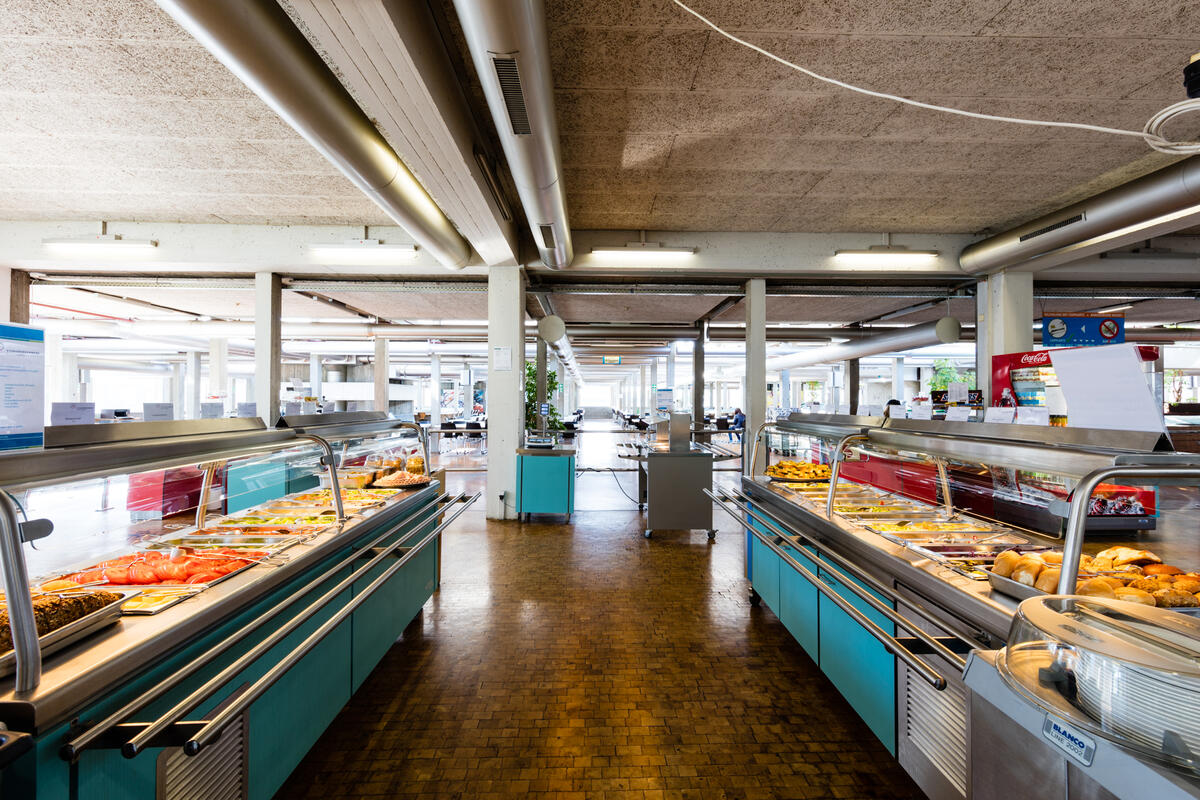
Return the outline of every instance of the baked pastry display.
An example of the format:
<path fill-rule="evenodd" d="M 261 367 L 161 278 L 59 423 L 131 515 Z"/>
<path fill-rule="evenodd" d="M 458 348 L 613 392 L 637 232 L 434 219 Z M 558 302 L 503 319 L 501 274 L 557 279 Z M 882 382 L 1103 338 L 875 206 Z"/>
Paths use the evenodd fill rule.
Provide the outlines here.
<path fill-rule="evenodd" d="M 831 468 L 827 465 L 811 464 L 793 461 L 781 461 L 766 467 L 765 474 L 769 477 L 781 480 L 800 481 L 824 480 L 831 477 Z"/>
<path fill-rule="evenodd" d="M 429 483 L 431 479 L 427 476 L 422 474 L 414 474 L 407 471 L 397 471 L 377 480 L 373 486 L 384 488 L 398 488 L 422 485 Z"/>
<path fill-rule="evenodd" d="M 105 591 L 83 591 L 59 594 L 44 594 L 33 598 L 33 608 L 38 635 L 43 636 L 69 624 L 122 599 L 121 595 Z M 12 649 L 13 644 L 9 621 L 8 609 L 6 603 L 0 603 L 0 652 L 6 652 Z"/>

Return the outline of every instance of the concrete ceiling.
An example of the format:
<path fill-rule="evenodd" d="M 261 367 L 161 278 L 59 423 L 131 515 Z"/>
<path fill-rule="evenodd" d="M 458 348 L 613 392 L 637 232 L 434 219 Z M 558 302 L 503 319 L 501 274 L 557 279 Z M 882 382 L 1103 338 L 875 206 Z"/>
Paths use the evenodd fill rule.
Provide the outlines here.
<path fill-rule="evenodd" d="M 383 224 L 391 221 L 367 198 L 150 0 L 5 0 L 0 9 L 0 219 L 92 219 L 291 224 Z"/>
<path fill-rule="evenodd" d="M 573 226 L 583 228 L 699 230 L 975 232 L 1027 219 L 1171 162 L 1134 138 L 978 121 L 915 109 L 822 85 L 718 36 L 666 0 L 547 0 L 558 118 Z M 697 10 L 734 33 L 821 73 L 880 90 L 977 111 L 1140 129 L 1149 114 L 1183 97 L 1179 70 L 1200 46 L 1200 5 L 1194 0 L 1145 0 L 1127 3 L 984 0 L 806 3 L 693 0 Z"/>
<path fill-rule="evenodd" d="M 31 289 L 31 302 L 70 308 L 80 318 L 101 314 L 131 319 L 163 318 L 170 315 L 170 310 L 193 316 L 205 315 L 217 318 L 249 321 L 254 319 L 254 291 L 249 289 L 155 287 L 151 288 L 99 287 L 92 292 L 36 283 Z M 282 317 L 352 321 L 360 317 L 334 305 L 321 302 L 293 291 L 282 292 Z M 36 314 L 42 314 L 41 308 L 35 305 L 32 310 Z M 126 298 L 132 302 L 122 302 L 119 298 Z M 156 309 L 144 304 L 162 307 Z"/>
<path fill-rule="evenodd" d="M 433 292 L 425 293 L 376 291 L 365 285 L 363 291 L 329 291 L 322 294 L 364 311 L 383 320 L 398 322 L 417 320 L 486 320 L 488 316 L 486 292 Z"/>

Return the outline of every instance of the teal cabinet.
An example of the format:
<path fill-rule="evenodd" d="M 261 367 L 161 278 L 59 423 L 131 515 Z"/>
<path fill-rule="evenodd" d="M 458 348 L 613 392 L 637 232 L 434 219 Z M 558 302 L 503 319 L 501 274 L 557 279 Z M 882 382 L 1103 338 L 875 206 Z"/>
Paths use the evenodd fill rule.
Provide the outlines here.
<path fill-rule="evenodd" d="M 896 691 L 895 658 L 878 640 L 827 597 L 821 596 L 819 602 L 820 627 L 819 632 L 820 664 L 822 670 L 892 754 L 896 755 Z M 894 635 L 894 626 L 890 621 L 847 588 L 845 584 L 852 582 L 881 600 L 887 601 L 857 580 L 824 562 L 820 568 L 820 579 L 842 598 L 889 634 Z"/>
<path fill-rule="evenodd" d="M 779 619 L 813 660 L 819 662 L 819 590 L 789 564 L 781 563 L 779 571 Z M 786 545 L 784 550 L 813 575 L 818 576 L 818 568 L 812 548 L 804 547 L 798 550 Z"/>
<path fill-rule="evenodd" d="M 779 590 L 781 569 L 790 570 L 787 566 L 781 567 L 780 558 L 756 536 L 751 535 L 751 543 L 750 560 L 752 576 L 752 586 L 765 604 L 778 615 L 780 610 L 780 601 Z"/>
<path fill-rule="evenodd" d="M 572 450 L 572 454 L 552 455 L 518 455 L 517 510 L 518 514 L 559 514 L 568 515 L 573 514 L 575 478 L 575 459 Z"/>

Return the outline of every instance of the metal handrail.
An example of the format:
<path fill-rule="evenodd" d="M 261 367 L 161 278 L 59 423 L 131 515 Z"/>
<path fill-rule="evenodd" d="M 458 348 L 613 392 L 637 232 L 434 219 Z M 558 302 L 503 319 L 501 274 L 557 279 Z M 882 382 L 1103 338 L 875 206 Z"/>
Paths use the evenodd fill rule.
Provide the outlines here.
<path fill-rule="evenodd" d="M 769 428 L 774 428 L 778 429 L 778 424 L 774 421 L 767 421 L 760 424 L 756 430 L 754 436 L 754 441 L 751 458 L 749 464 L 753 465 L 757 464 L 757 455 L 760 441 L 763 433 Z"/>
<path fill-rule="evenodd" d="M 0 564 L 15 658 L 15 690 L 18 694 L 32 691 L 40 682 L 42 670 L 41 653 L 24 555 L 21 546 L 20 529 L 14 502 L 7 491 L 0 491 Z"/>
<path fill-rule="evenodd" d="M 478 491 L 457 511 L 422 539 L 329 619 L 319 627 L 294 649 L 205 724 L 182 748 L 185 755 L 195 756 L 219 736 L 227 725 L 267 691 L 296 663 L 308 653 L 426 546 L 435 539 L 483 494 Z M 390 551 L 385 550 L 378 558 Z"/>
<path fill-rule="evenodd" d="M 59 753 L 64 760 L 72 761 L 106 732 L 160 697 L 281 613 L 288 606 L 280 605 L 240 628 L 235 635 L 223 640 L 105 718 L 64 745 Z M 339 561 L 293 594 L 300 596 L 315 588 L 338 572 L 361 558 L 362 550 L 372 548 L 394 533 L 395 528 L 405 526 L 431 511 L 438 512 L 438 504 L 449 498 L 450 503 L 456 502 L 464 496 L 461 492 L 453 498 L 444 493 L 428 501 L 404 519 L 362 546 L 351 555 Z M 334 595 L 378 561 L 374 558 L 371 563 L 357 570 L 337 587 L 321 597 L 316 603 L 323 603 L 332 599 Z"/>
<path fill-rule="evenodd" d="M 405 544 L 400 540 L 383 548 L 365 564 L 315 601 L 301 612 L 170 709 L 122 747 L 122 754 L 127 758 L 133 758 L 148 746 L 155 736 L 198 705 L 305 623 L 338 595 L 352 585 L 354 581 Z M 466 510 L 482 493 L 477 493 L 467 500 L 465 506 L 436 527 L 431 535 L 421 540 L 410 553 L 418 550 Z M 375 580 L 364 593 L 359 594 L 330 619 L 344 619 L 348 609 L 353 610 L 378 587 Z M 280 664 L 293 664 L 290 653 L 263 677 L 274 675 L 273 684 L 283 672 L 276 670 Z M 390 577 L 398 566 L 406 562 L 406 558 L 401 558 L 382 575 Z M 332 629 L 323 625 L 316 630 L 324 632 L 321 638 Z M 263 687 L 255 697 L 259 696 L 268 687 Z M 251 689 L 262 684 L 261 678 Z M 239 695 L 239 701 L 248 695 Z M 310 641 L 311 635 L 301 645 Z M 454 501 L 461 499 L 461 492 Z"/>
<path fill-rule="evenodd" d="M 944 690 L 948 684 L 946 678 L 920 659 L 902 644 L 844 598 L 819 577 L 815 575 L 775 542 L 757 529 L 747 526 L 747 530 L 774 552 L 798 573 L 883 645 L 885 650 L 894 654 L 936 690 Z M 726 512 L 744 524 L 744 520 L 724 503 L 705 490 Z M 861 596 L 850 583 L 846 585 L 857 595 Z"/>
<path fill-rule="evenodd" d="M 854 584 L 847 584 L 847 588 L 873 608 L 899 625 L 951 663 L 965 670 L 966 661 L 962 656 L 952 651 L 913 622 L 867 592 L 860 591 Z M 850 561 L 822 547 L 823 556 L 850 575 L 897 602 L 907 602 L 899 593 L 888 587 Z M 741 511 L 781 536 L 792 536 L 803 539 L 816 547 L 822 546 L 812 537 L 761 515 L 739 502 L 727 492 L 723 492 L 724 497 Z M 927 622 L 945 629 L 956 638 L 972 646 L 977 643 L 948 628 L 942 622 L 916 605 L 910 605 L 914 612 Z"/>
<path fill-rule="evenodd" d="M 346 519 L 343 499 L 341 495 L 337 472 L 338 459 L 334 454 L 331 444 L 323 438 L 315 434 L 300 432 L 296 437 L 311 441 L 319 445 L 324 452 L 321 462 L 326 466 L 331 488 L 331 495 L 334 503 L 338 523 L 344 523 Z"/>
<path fill-rule="evenodd" d="M 827 519 L 832 519 L 836 489 L 840 471 L 840 465 L 843 458 L 844 448 L 852 441 L 867 441 L 868 437 L 864 433 L 847 434 L 839 440 L 835 448 L 831 469 L 830 484 L 827 497 L 826 514 Z"/>
<path fill-rule="evenodd" d="M 1122 465 L 1096 470 L 1086 475 L 1076 487 L 1071 496 L 1064 538 L 1063 557 L 1057 590 L 1057 594 L 1074 594 L 1076 585 L 1091 496 L 1101 483 L 1117 478 L 1133 478 L 1162 479 L 1193 478 L 1200 482 L 1200 467 Z"/>
<path fill-rule="evenodd" d="M 214 461 L 203 464 L 203 478 L 199 501 L 197 505 L 194 526 L 199 529 L 204 527 L 213 483 L 216 473 L 224 461 Z"/>

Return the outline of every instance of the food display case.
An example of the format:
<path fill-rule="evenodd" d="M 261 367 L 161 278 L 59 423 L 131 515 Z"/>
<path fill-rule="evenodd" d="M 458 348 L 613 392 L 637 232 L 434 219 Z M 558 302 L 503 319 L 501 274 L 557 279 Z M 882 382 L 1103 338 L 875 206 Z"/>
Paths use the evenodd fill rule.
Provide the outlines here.
<path fill-rule="evenodd" d="M 766 474 L 744 478 L 740 489 L 714 490 L 711 498 L 746 525 L 747 576 L 752 584 L 751 603 L 767 605 L 931 798 L 991 797 L 999 785 L 988 787 L 989 742 L 1019 728 L 1005 713 L 982 710 L 963 674 L 968 664 L 1003 651 L 1021 600 L 1076 593 L 1192 622 L 1191 609 L 1200 609 L 1200 539 L 1194 532 L 1200 501 L 1200 458 L 1172 451 L 1166 436 L 1131 432 L 823 415 L 797 415 L 762 427 L 754 447 L 768 451 Z M 1113 524 L 1111 511 L 1095 498 L 1137 497 L 1141 511 L 1130 524 Z M 1097 796 L 1084 791 L 1101 778 L 1087 767 L 1076 778 L 1072 796 Z M 1179 774 L 1179 763 L 1165 765 L 1135 753 L 1133 760 L 1152 772 Z M 1195 775 L 1187 774 L 1172 782 L 1200 797 Z M 1030 758 L 1046 754 L 1026 746 Z"/>
<path fill-rule="evenodd" d="M 429 597 L 439 582 L 439 534 L 475 499 L 449 495 L 431 478 L 399 467 L 427 467 L 423 435 L 415 426 L 369 412 L 285 418 L 272 430 L 256 419 L 204 420 L 47 428 L 45 450 L 0 455 L 0 553 L 5 595 L 0 653 L 0 795 L 25 798 L 271 797 Z M 149 472 L 178 471 L 201 475 L 201 488 L 188 508 L 168 507 L 150 518 L 108 501 Z M 348 469 L 370 472 L 371 480 L 347 488 L 338 477 Z"/>

